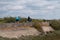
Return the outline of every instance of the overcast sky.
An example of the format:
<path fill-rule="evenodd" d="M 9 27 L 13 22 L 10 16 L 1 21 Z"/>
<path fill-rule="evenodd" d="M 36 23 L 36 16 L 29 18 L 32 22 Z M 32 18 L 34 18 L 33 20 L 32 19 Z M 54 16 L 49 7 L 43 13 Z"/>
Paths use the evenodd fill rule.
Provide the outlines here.
<path fill-rule="evenodd" d="M 31 16 L 33 18 L 46 19 L 60 19 L 60 0 L 0 0 L 0 19 L 1 17 L 14 16 L 12 17 L 17 16 L 26 17 Z"/>

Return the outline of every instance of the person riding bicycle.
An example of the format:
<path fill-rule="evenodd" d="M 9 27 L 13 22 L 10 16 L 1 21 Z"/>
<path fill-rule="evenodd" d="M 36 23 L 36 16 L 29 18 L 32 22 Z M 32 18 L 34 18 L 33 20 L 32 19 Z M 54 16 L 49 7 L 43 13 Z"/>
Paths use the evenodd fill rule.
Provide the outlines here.
<path fill-rule="evenodd" d="M 19 15 L 17 18 L 16 16 L 16 22 L 19 23 L 20 19 Z"/>

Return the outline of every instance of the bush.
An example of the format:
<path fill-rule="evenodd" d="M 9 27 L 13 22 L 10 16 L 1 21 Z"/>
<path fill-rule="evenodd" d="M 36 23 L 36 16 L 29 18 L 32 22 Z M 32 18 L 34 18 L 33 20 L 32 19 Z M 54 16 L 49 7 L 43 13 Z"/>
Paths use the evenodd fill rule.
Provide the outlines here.
<path fill-rule="evenodd" d="M 16 18 L 14 17 L 3 17 L 5 18 L 0 18 L 0 23 L 15 23 L 16 22 Z M 20 23 L 25 22 L 28 20 L 25 18 L 21 18 L 20 22 L 19 20 Z"/>
<path fill-rule="evenodd" d="M 41 24 L 40 26 L 39 22 L 35 22 L 33 25 L 33 27 L 37 29 L 38 31 L 42 31 Z"/>
<path fill-rule="evenodd" d="M 5 17 L 4 19 L 5 23 L 8 23 L 15 22 L 15 18 L 13 17 Z"/>
<path fill-rule="evenodd" d="M 51 20 L 50 22 L 50 26 L 51 26 L 56 30 L 60 30 L 60 21 L 58 20 Z"/>

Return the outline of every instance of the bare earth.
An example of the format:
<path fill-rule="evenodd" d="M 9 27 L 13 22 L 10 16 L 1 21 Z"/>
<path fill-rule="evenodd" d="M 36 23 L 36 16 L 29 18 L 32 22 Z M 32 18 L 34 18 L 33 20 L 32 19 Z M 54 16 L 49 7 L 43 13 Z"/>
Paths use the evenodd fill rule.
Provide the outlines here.
<path fill-rule="evenodd" d="M 21 28 L 12 28 L 12 29 L 10 28 L 10 29 L 7 28 L 2 30 L 0 29 L 0 36 L 2 36 L 2 37 L 8 37 L 8 38 L 18 38 L 18 37 L 21 37 L 23 35 L 23 36 L 28 36 L 28 35 L 38 35 L 40 32 L 37 31 L 35 28 L 32 27 L 27 27 L 27 28 L 21 27 Z M 7 29 L 7 30 L 6 29 Z M 10 30 L 11 29 L 11 30 Z M 13 30 L 14 29 L 14 30 Z"/>

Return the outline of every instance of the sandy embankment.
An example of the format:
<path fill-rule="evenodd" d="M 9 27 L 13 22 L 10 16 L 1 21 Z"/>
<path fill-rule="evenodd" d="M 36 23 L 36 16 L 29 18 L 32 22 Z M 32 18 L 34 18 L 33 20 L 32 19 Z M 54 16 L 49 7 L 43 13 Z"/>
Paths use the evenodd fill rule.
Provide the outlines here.
<path fill-rule="evenodd" d="M 19 28 L 15 30 L 10 30 L 12 31 L 8 30 L 10 31 L 6 30 L 0 30 L 0 36 L 4 37 L 13 38 L 21 37 L 22 35 L 26 36 L 31 35 L 37 35 L 41 32 L 38 32 L 35 28 L 29 27 L 31 28 Z"/>

